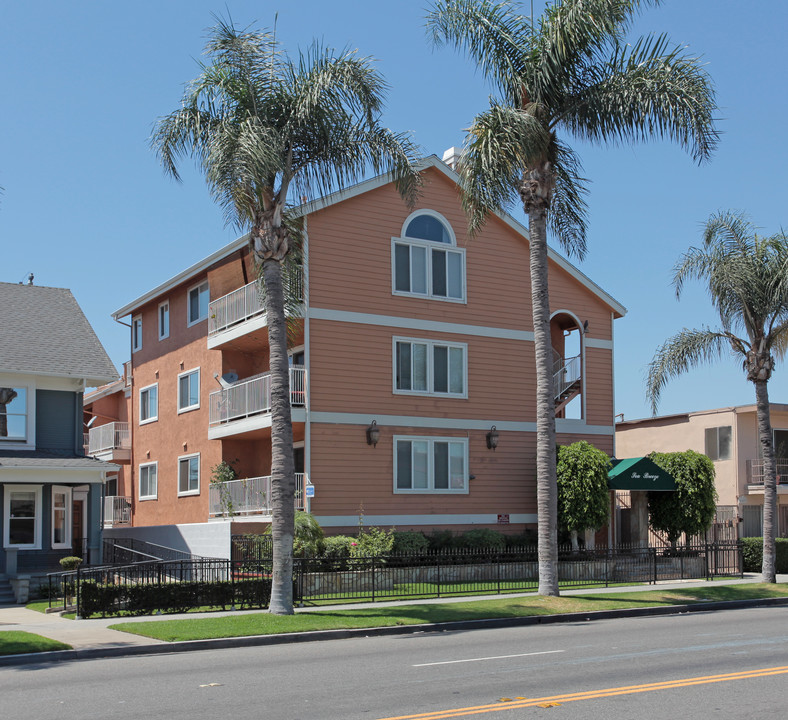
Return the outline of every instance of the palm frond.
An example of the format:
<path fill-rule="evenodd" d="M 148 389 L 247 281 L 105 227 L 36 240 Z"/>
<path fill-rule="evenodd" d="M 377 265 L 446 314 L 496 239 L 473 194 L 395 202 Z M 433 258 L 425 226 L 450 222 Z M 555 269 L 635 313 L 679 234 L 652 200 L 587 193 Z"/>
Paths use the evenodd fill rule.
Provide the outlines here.
<path fill-rule="evenodd" d="M 696 162 L 707 160 L 716 147 L 718 136 L 713 115 L 716 110 L 715 95 L 711 82 L 699 58 L 689 54 L 682 48 L 670 48 L 668 38 L 663 35 L 641 38 L 633 46 L 617 45 L 608 61 L 591 63 L 579 73 L 579 83 L 572 89 L 555 122 L 565 126 L 576 136 L 590 141 L 616 144 L 645 141 L 654 137 L 673 140 L 688 151 Z"/>
<path fill-rule="evenodd" d="M 729 348 L 741 353 L 746 346 L 745 342 L 724 332 L 715 331 L 708 329 L 689 329 L 685 329 L 668 339 L 656 352 L 648 367 L 646 383 L 646 395 L 654 415 L 656 416 L 661 392 L 669 380 L 705 363 L 711 362 L 721 357 L 724 351 Z"/>
<path fill-rule="evenodd" d="M 582 260 L 586 252 L 587 205 L 586 198 L 588 192 L 586 179 L 581 176 L 582 168 L 579 158 L 573 150 L 560 142 L 555 142 L 556 148 L 553 164 L 555 175 L 555 185 L 548 220 L 550 228 L 567 254 Z"/>

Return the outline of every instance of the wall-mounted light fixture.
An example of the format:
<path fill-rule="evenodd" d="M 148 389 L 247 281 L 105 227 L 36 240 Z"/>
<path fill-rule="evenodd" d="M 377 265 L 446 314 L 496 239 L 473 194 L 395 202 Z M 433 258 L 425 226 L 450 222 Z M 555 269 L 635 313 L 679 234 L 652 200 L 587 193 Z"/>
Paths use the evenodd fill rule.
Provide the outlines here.
<path fill-rule="evenodd" d="M 494 424 L 486 435 L 486 440 L 488 449 L 494 450 L 498 447 L 499 434 Z"/>
<path fill-rule="evenodd" d="M 588 332 L 589 326 L 589 321 L 586 319 L 583 324 L 583 332 L 584 334 Z"/>
<path fill-rule="evenodd" d="M 373 420 L 370 426 L 366 430 L 366 440 L 368 445 L 376 446 L 379 440 L 380 436 L 380 430 L 377 425 L 376 420 Z"/>

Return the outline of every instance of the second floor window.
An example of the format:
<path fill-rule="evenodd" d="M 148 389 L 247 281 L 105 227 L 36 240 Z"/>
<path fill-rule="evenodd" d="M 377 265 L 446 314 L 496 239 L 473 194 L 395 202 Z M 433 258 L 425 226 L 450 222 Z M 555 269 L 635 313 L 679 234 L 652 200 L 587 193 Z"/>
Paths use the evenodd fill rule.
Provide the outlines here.
<path fill-rule="evenodd" d="M 412 295 L 463 302 L 465 298 L 465 250 L 457 247 L 451 227 L 438 214 L 431 211 L 419 211 L 406 221 L 401 238 L 394 238 L 392 252 L 393 276 L 393 293 Z"/>
<path fill-rule="evenodd" d="M 725 460 L 730 459 L 731 453 L 731 442 L 732 430 L 731 426 L 722 426 L 720 427 L 706 428 L 705 433 L 705 453 L 712 461 Z"/>
<path fill-rule="evenodd" d="M 165 301 L 159 305 L 158 312 L 158 319 L 159 341 L 169 337 L 170 329 L 170 321 L 169 302 Z"/>
<path fill-rule="evenodd" d="M 178 376 L 178 412 L 182 412 L 199 408 L 200 404 L 199 395 L 199 385 L 200 373 L 198 368 Z"/>
<path fill-rule="evenodd" d="M 157 499 L 157 463 L 148 463 L 150 464 L 140 465 L 139 470 L 139 500 Z"/>
<path fill-rule="evenodd" d="M 189 326 L 207 318 L 209 309 L 209 285 L 207 281 L 190 289 L 188 293 L 188 305 L 187 309 Z"/>
<path fill-rule="evenodd" d="M 394 343 L 394 391 L 402 393 L 422 393 L 466 397 L 466 346 L 462 344 L 447 344 L 431 341 L 395 338 Z"/>
<path fill-rule="evenodd" d="M 27 388 L 21 387 L 0 387 L 0 444 L 4 441 L 15 442 L 24 442 L 27 438 Z"/>
<path fill-rule="evenodd" d="M 140 424 L 142 424 L 156 420 L 158 416 L 158 386 L 156 384 L 140 389 Z"/>
<path fill-rule="evenodd" d="M 179 458 L 178 485 L 178 495 L 193 494 L 199 494 L 199 455 L 190 456 Z"/>

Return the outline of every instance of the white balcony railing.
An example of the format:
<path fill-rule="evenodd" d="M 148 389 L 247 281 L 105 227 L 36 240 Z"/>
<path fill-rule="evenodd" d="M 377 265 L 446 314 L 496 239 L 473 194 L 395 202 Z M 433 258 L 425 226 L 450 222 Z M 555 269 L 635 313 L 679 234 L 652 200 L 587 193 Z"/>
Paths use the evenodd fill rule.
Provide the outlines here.
<path fill-rule="evenodd" d="M 556 400 L 560 399 L 566 390 L 574 385 L 581 378 L 581 358 L 579 355 L 569 358 L 557 358 L 554 362 L 554 391 Z"/>
<path fill-rule="evenodd" d="M 250 319 L 265 312 L 265 296 L 262 282 L 254 281 L 209 303 L 208 328 L 209 336 L 223 331 L 235 325 Z M 299 271 L 291 280 L 284 276 L 285 293 L 299 298 L 303 297 L 302 283 L 302 275 Z"/>
<path fill-rule="evenodd" d="M 131 438 L 129 424 L 124 422 L 113 422 L 89 429 L 88 440 L 88 454 L 91 455 L 112 450 L 121 449 L 131 449 Z"/>
<path fill-rule="evenodd" d="M 104 504 L 103 521 L 104 527 L 112 527 L 131 524 L 131 498 L 127 496 L 106 496 L 104 499 Z"/>
<path fill-rule="evenodd" d="M 248 417 L 255 414 L 271 412 L 271 376 L 270 371 L 236 383 L 230 387 L 210 394 L 209 399 L 209 424 L 213 426 Z M 289 368 L 291 405 L 305 405 L 305 368 L 301 366 L 294 366 Z"/>
<path fill-rule="evenodd" d="M 209 487 L 209 513 L 211 517 L 224 516 L 251 515 L 249 514 L 272 515 L 271 496 L 271 476 L 234 480 L 221 483 L 212 483 Z M 305 475 L 301 473 L 295 473 L 295 480 L 296 487 L 295 496 L 295 510 L 304 510 L 304 493 Z"/>
<path fill-rule="evenodd" d="M 753 485 L 764 485 L 764 464 L 762 460 L 748 460 L 748 484 Z M 778 459 L 776 462 L 777 484 L 788 484 L 788 460 L 782 459 Z"/>

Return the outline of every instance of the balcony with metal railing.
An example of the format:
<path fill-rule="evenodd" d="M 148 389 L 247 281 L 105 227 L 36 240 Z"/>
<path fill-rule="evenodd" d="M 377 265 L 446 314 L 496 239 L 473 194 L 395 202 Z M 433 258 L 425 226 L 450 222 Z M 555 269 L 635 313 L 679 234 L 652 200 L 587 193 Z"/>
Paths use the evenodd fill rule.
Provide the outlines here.
<path fill-rule="evenodd" d="M 127 496 L 106 496 L 104 499 L 103 522 L 103 527 L 108 528 L 122 526 L 126 526 L 131 524 L 131 497 Z"/>
<path fill-rule="evenodd" d="M 209 490 L 209 517 L 259 516 L 270 517 L 272 513 L 271 497 L 271 476 L 232 480 L 220 483 L 211 483 Z M 304 510 L 305 484 L 306 476 L 302 473 L 295 473 L 295 480 L 296 489 L 294 501 L 296 510 Z"/>
<path fill-rule="evenodd" d="M 251 332 L 267 326 L 264 286 L 258 279 L 240 288 L 210 302 L 208 317 L 208 348 L 215 348 L 237 339 Z M 295 298 L 303 298 L 303 275 L 299 272 L 289 277 L 283 277 L 286 297 Z"/>
<path fill-rule="evenodd" d="M 747 460 L 747 482 L 751 490 L 763 492 L 764 478 L 764 464 L 763 460 Z M 788 493 L 788 459 L 776 459 L 776 467 L 778 492 L 783 493 Z"/>
<path fill-rule="evenodd" d="M 266 372 L 235 383 L 229 387 L 209 394 L 209 429 L 230 426 L 234 423 L 257 416 L 263 416 L 261 426 L 270 424 L 271 400 L 271 372 Z M 305 367 L 292 365 L 289 369 L 290 383 L 290 397 L 292 406 L 305 406 Z M 246 425 L 242 431 L 249 429 Z M 222 437 L 229 433 L 223 432 Z"/>
<path fill-rule="evenodd" d="M 90 428 L 88 435 L 87 454 L 107 461 L 129 461 L 131 456 L 131 435 L 129 423 L 123 422 L 112 422 L 96 427 Z"/>

